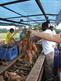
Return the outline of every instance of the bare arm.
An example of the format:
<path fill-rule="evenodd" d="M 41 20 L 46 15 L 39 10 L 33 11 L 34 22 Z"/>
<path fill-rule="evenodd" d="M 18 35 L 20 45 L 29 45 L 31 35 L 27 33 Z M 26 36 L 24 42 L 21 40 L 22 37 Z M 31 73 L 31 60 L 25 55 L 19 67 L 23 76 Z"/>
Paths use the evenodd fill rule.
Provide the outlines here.
<path fill-rule="evenodd" d="M 56 35 L 45 33 L 41 32 L 37 32 L 33 30 L 30 30 L 32 35 L 34 35 L 41 38 L 46 40 L 55 42 L 60 43 L 61 43 L 61 38 L 60 35 L 59 37 L 57 33 Z"/>

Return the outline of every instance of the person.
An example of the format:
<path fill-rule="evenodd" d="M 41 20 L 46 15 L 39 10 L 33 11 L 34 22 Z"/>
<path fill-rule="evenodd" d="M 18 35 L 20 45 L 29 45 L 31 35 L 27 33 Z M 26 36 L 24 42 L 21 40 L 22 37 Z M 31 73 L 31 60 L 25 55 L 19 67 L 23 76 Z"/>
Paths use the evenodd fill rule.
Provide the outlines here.
<path fill-rule="evenodd" d="M 54 73 L 55 77 L 56 77 L 58 73 L 59 63 L 59 50 L 57 46 L 58 46 L 58 43 L 54 42 L 52 42 L 52 43 L 54 50 Z M 51 25 L 50 28 L 53 34 L 56 35 L 56 31 L 54 30 L 54 26 Z"/>
<path fill-rule="evenodd" d="M 10 29 L 6 36 L 5 43 L 6 44 L 10 46 L 14 44 L 15 42 L 14 35 L 17 33 L 15 32 L 14 34 L 14 29 L 12 28 L 11 28 Z"/>
<path fill-rule="evenodd" d="M 31 35 L 34 35 L 43 39 L 46 40 L 54 42 L 61 43 L 61 34 L 57 34 L 55 35 L 52 33 L 41 32 L 37 32 L 31 29 L 28 30 L 31 32 Z M 50 29 L 50 31 L 51 31 L 51 30 Z M 54 80 L 53 79 L 53 81 L 54 81 Z"/>
<path fill-rule="evenodd" d="M 53 26 L 52 25 L 49 27 L 54 35 L 56 35 L 56 31 L 55 31 Z M 52 42 L 53 48 L 57 47 L 57 43 L 56 42 Z"/>
<path fill-rule="evenodd" d="M 44 40 L 42 39 L 41 45 L 42 43 L 43 52 L 45 56 L 45 71 L 46 77 L 46 81 L 52 81 L 54 76 L 53 71 L 54 58 L 54 47 L 53 49 L 51 41 Z M 48 22 L 44 22 L 42 25 L 42 29 L 43 33 L 53 34 L 51 33 L 53 32 L 49 29 L 48 25 Z"/>
<path fill-rule="evenodd" d="M 20 32 L 20 40 L 21 40 L 25 37 L 26 31 L 28 29 L 25 28 L 21 30 L 23 31 Z"/>
<path fill-rule="evenodd" d="M 15 35 L 14 30 L 12 27 L 7 34 L 6 36 L 5 43 L 1 46 L 5 51 L 2 58 L 1 57 L 0 64 L 3 65 L 8 65 L 6 58 L 6 54 L 8 53 L 6 53 L 9 47 L 11 47 L 14 43 L 15 41 L 13 36 Z"/>

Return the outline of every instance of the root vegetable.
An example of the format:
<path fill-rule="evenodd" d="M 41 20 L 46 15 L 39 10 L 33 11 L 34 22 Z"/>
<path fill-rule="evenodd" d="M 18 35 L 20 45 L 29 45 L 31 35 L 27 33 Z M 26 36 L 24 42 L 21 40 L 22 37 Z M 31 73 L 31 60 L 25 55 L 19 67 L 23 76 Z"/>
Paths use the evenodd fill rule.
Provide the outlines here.
<path fill-rule="evenodd" d="M 6 77 L 12 80 L 19 81 L 21 80 L 21 78 L 18 74 L 17 76 L 17 73 L 13 72 L 7 72 L 6 70 L 5 75 Z"/>
<path fill-rule="evenodd" d="M 28 58 L 28 60 L 31 64 L 32 62 L 32 55 L 35 54 L 36 54 L 37 50 L 37 48 L 35 44 L 30 40 L 30 32 L 26 32 L 26 36 L 19 42 L 19 48 L 22 54 L 26 54 Z"/>

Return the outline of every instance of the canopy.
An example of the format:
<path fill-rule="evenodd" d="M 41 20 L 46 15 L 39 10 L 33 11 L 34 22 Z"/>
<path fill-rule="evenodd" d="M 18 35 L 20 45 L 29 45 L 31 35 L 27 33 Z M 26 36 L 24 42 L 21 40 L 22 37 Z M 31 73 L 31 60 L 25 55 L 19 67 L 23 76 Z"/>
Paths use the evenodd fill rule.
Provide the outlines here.
<path fill-rule="evenodd" d="M 12 24 L 19 25 L 23 24 L 21 25 L 31 25 L 40 24 L 45 21 L 46 21 L 47 17 L 49 18 L 47 19 L 51 20 L 49 21 L 54 23 L 56 20 L 56 18 L 59 13 L 61 9 L 61 0 L 0 0 L 0 25 L 11 25 Z M 37 2 L 38 1 L 40 2 Z"/>

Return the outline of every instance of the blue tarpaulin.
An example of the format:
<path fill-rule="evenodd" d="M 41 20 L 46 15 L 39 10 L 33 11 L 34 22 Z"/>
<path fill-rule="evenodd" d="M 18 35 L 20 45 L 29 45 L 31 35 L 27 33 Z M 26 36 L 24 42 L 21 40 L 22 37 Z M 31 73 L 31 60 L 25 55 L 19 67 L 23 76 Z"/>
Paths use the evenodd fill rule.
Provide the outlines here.
<path fill-rule="evenodd" d="M 45 18 L 42 12 L 39 8 L 35 0 L 23 0 L 25 2 L 22 2 L 22 0 L 4 0 L 0 0 L 0 23 L 9 23 L 9 24 L 14 22 L 6 21 L 8 20 L 16 21 L 13 23 L 18 24 L 20 24 L 20 22 L 23 23 L 29 24 L 30 23 L 32 25 L 36 24 L 37 22 L 37 24 L 41 23 L 45 21 Z M 56 20 L 56 18 L 59 13 L 61 9 L 61 0 L 40 0 L 40 1 L 42 5 L 46 15 L 47 15 L 51 22 L 55 22 Z M 11 3 L 12 1 L 12 4 L 8 4 L 6 3 Z M 2 20 L 5 19 L 7 20 Z M 20 21 L 23 20 L 22 22 Z M 16 3 L 13 3 L 14 2 Z M 2 18 L 4 19 L 1 19 Z"/>

